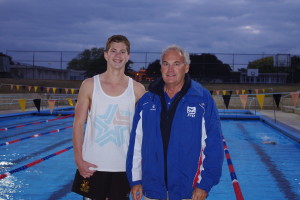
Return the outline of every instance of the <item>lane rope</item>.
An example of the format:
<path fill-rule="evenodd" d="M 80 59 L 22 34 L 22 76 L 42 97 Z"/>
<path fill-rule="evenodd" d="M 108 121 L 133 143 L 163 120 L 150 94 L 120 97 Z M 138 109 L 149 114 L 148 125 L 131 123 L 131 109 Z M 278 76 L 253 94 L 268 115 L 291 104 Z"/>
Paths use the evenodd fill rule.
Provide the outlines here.
<path fill-rule="evenodd" d="M 228 167 L 230 174 L 234 190 L 236 198 L 236 200 L 244 200 L 244 198 L 238 181 L 237 178 L 233 165 L 228 149 L 224 136 L 222 136 L 223 138 L 223 142 L 224 150 L 228 166 Z"/>
<path fill-rule="evenodd" d="M 8 177 L 8 176 L 13 174 L 24 170 L 35 165 L 51 158 L 67 151 L 73 148 L 73 146 L 69 146 L 71 147 L 68 147 L 59 151 L 42 158 L 34 161 L 32 162 L 15 169 L 11 170 L 0 175 L 0 180 L 5 178 Z"/>
<path fill-rule="evenodd" d="M 68 118 L 72 116 L 74 116 L 74 114 L 70 114 L 70 115 L 65 116 L 52 119 L 40 121 L 30 123 L 19 125 L 9 127 L 1 128 L 0 127 L 0 131 L 7 131 L 11 129 L 20 128 L 26 126 L 39 124 L 47 122 L 51 122 L 57 120 Z"/>
<path fill-rule="evenodd" d="M 11 144 L 25 140 L 32 138 L 34 138 L 45 135 L 52 133 L 56 133 L 66 129 L 71 128 L 74 126 L 73 125 L 59 129 L 57 129 L 43 133 L 41 133 L 25 137 L 21 138 L 6 142 L 2 143 L 0 143 L 0 146 L 3 146 Z"/>

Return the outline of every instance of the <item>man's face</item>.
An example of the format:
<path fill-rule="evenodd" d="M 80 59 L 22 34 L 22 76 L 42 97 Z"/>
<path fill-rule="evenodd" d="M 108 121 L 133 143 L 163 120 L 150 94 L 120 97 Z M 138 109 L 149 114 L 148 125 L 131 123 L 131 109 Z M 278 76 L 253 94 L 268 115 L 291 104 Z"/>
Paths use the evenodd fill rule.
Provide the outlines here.
<path fill-rule="evenodd" d="M 104 52 L 104 56 L 107 62 L 108 67 L 119 68 L 124 68 L 130 57 L 130 56 L 127 51 L 127 49 L 125 43 L 121 42 L 117 43 L 116 42 L 112 42 L 108 52 Z"/>
<path fill-rule="evenodd" d="M 175 50 L 169 50 L 163 55 L 161 69 L 162 77 L 167 87 L 168 86 L 176 86 L 182 84 L 183 86 L 184 82 L 184 79 L 185 75 L 189 70 L 189 65 L 184 62 L 184 58 L 182 54 L 179 52 Z"/>

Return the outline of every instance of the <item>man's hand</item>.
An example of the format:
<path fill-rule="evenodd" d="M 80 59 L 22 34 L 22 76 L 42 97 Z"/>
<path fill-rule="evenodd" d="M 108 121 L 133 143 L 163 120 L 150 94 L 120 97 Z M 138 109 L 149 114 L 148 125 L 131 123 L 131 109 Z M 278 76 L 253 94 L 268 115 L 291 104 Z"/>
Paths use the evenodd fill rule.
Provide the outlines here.
<path fill-rule="evenodd" d="M 196 187 L 195 188 L 193 192 L 192 200 L 205 200 L 207 196 L 207 195 L 206 191 L 203 190 Z"/>
<path fill-rule="evenodd" d="M 131 190 L 132 196 L 133 198 L 131 199 L 136 200 L 140 200 L 142 198 L 143 194 L 142 189 L 142 185 L 141 184 L 133 186 Z"/>
<path fill-rule="evenodd" d="M 84 178 L 88 178 L 93 175 L 94 172 L 96 172 L 96 170 L 92 170 L 88 169 L 91 167 L 94 168 L 98 168 L 96 167 L 98 166 L 91 163 L 84 161 L 79 162 L 81 163 L 77 163 L 77 165 L 80 175 L 84 177 Z"/>

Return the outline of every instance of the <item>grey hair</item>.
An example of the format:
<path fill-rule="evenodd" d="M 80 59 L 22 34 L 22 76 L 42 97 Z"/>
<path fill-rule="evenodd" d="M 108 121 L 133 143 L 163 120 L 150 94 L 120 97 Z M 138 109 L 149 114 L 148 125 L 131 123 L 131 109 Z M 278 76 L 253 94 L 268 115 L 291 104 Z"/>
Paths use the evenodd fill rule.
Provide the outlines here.
<path fill-rule="evenodd" d="M 190 64 L 191 60 L 190 62 L 190 57 L 189 53 L 180 47 L 181 46 L 175 45 L 171 45 L 167 47 L 162 51 L 160 62 L 161 65 L 162 63 L 162 59 L 163 57 L 166 53 L 167 52 L 171 50 L 174 50 L 178 52 L 183 55 L 185 64 Z"/>

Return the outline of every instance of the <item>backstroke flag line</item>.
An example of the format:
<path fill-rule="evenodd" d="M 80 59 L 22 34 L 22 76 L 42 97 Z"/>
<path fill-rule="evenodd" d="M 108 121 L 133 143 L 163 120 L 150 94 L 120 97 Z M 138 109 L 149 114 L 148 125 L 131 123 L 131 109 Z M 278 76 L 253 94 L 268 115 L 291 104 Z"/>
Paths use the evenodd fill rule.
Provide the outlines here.
<path fill-rule="evenodd" d="M 42 99 L 33 99 L 34 104 L 38 111 L 39 112 L 40 112 L 41 100 Z"/>
<path fill-rule="evenodd" d="M 246 108 L 246 106 L 248 95 L 243 94 L 238 96 L 240 96 L 240 99 L 244 109 Z"/>
<path fill-rule="evenodd" d="M 56 100 L 48 100 L 49 110 L 50 108 L 50 114 L 52 114 L 53 110 L 54 109 Z"/>
<path fill-rule="evenodd" d="M 71 98 L 69 98 L 67 99 L 70 106 L 74 106 L 73 102 Z"/>
<path fill-rule="evenodd" d="M 259 94 L 261 95 L 256 95 L 258 102 L 260 106 L 260 109 L 262 109 L 264 104 L 264 99 L 265 95 L 263 94 Z"/>
<path fill-rule="evenodd" d="M 227 110 L 229 105 L 229 104 L 231 96 L 232 95 L 223 95 L 223 100 L 226 107 Z"/>
<path fill-rule="evenodd" d="M 279 104 L 281 99 L 281 94 L 273 94 L 273 98 L 276 104 L 277 108 L 279 108 Z"/>
<path fill-rule="evenodd" d="M 21 108 L 22 112 L 24 112 L 26 108 L 26 99 L 19 99 L 18 101 Z"/>

